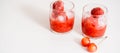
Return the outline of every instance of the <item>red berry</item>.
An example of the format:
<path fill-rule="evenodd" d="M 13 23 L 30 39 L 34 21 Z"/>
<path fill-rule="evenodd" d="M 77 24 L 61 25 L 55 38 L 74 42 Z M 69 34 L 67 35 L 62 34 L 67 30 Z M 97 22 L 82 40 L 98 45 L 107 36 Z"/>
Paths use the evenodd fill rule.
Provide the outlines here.
<path fill-rule="evenodd" d="M 90 39 L 88 37 L 84 37 L 83 39 L 82 37 L 81 44 L 84 46 L 88 46 L 89 42 L 90 44 Z"/>
<path fill-rule="evenodd" d="M 97 8 L 93 8 L 91 12 L 92 15 L 103 15 L 104 14 L 104 10 L 99 7 L 95 7 Z"/>
<path fill-rule="evenodd" d="M 64 3 L 61 1 L 55 1 L 53 4 L 53 8 L 54 10 L 58 10 L 63 11 L 64 9 Z"/>
<path fill-rule="evenodd" d="M 92 43 L 90 43 L 87 47 L 87 51 L 90 52 L 94 52 L 98 49 L 97 48 L 96 44 Z"/>

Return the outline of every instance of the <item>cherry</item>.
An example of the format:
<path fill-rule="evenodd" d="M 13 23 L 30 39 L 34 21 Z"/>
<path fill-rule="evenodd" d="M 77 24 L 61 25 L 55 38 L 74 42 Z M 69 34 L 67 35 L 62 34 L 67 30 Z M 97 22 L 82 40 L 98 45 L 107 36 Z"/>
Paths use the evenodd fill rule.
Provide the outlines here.
<path fill-rule="evenodd" d="M 63 11 L 64 9 L 64 3 L 60 0 L 54 2 L 52 8 L 54 9 L 52 10 L 56 10 Z"/>
<path fill-rule="evenodd" d="M 87 47 L 87 51 L 90 52 L 95 52 L 97 49 L 97 47 L 95 43 L 90 43 Z"/>
<path fill-rule="evenodd" d="M 83 37 L 85 38 L 82 38 L 81 42 L 82 46 L 86 46 L 90 43 L 90 39 L 87 37 Z"/>
<path fill-rule="evenodd" d="M 86 37 L 82 38 L 81 42 L 82 46 L 86 47 L 87 51 L 90 52 L 95 52 L 97 49 L 97 45 L 94 43 L 90 43 L 90 38 L 89 37 Z"/>
<path fill-rule="evenodd" d="M 104 10 L 103 9 L 99 7 L 96 7 L 92 9 L 91 12 L 92 15 L 103 15 L 104 14 Z"/>

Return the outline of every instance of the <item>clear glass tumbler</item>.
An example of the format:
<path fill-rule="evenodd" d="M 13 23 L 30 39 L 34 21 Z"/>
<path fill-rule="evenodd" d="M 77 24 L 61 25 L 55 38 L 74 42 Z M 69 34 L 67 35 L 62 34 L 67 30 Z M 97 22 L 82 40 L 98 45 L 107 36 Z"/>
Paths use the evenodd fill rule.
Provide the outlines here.
<path fill-rule="evenodd" d="M 72 30 L 74 23 L 74 16 L 75 18 L 73 9 L 74 7 L 74 3 L 72 1 L 64 0 L 55 0 L 57 1 L 53 1 L 50 6 L 50 14 L 49 18 L 50 22 L 50 27 L 52 31 L 60 33 L 64 33 L 69 31 Z"/>
<path fill-rule="evenodd" d="M 107 24 L 107 14 L 108 10 L 107 9 L 104 5 L 98 4 L 88 4 L 84 6 L 82 16 L 82 20 L 81 24 L 82 30 L 83 35 L 88 36 L 93 38 L 98 37 L 102 37 L 104 34 L 106 30 Z"/>

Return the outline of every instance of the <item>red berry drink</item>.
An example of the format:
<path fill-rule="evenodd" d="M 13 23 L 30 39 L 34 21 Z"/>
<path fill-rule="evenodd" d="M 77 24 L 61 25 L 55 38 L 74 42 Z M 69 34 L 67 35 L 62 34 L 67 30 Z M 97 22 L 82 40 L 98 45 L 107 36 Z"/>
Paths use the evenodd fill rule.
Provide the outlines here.
<path fill-rule="evenodd" d="M 85 10 L 87 9 L 84 9 L 83 13 L 82 22 L 82 30 L 83 34 L 91 37 L 102 37 L 104 35 L 106 28 L 107 24 L 106 21 L 107 23 L 106 16 L 106 8 L 102 6 L 97 4 L 98 5 L 95 5 L 91 7 L 89 7 L 89 5 L 84 8 L 88 8 L 90 9 Z"/>
<path fill-rule="evenodd" d="M 71 30 L 72 30 L 74 23 L 74 15 L 73 8 L 74 6 L 72 2 L 68 1 L 63 1 L 59 0 L 54 2 L 53 1 L 52 8 L 50 15 L 50 26 L 53 31 L 61 33 L 67 32 Z M 68 3 L 72 5 L 73 6 L 67 7 L 66 6 L 67 2 Z"/>

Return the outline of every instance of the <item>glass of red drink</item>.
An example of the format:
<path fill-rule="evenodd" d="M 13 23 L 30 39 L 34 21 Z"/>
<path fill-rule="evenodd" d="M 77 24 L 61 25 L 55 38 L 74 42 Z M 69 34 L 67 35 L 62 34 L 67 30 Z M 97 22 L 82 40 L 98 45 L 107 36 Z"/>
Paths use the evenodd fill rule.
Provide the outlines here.
<path fill-rule="evenodd" d="M 106 30 L 107 24 L 107 8 L 105 6 L 98 4 L 89 4 L 85 5 L 83 9 L 82 19 L 81 28 L 82 26 L 82 31 L 83 35 L 91 37 L 102 37 L 104 34 Z"/>
<path fill-rule="evenodd" d="M 64 33 L 69 31 L 72 30 L 74 23 L 74 16 L 75 18 L 73 10 L 74 6 L 73 2 L 71 1 L 55 0 L 57 1 L 54 1 L 52 2 L 50 8 L 51 6 L 50 11 L 50 18 L 49 16 L 50 23 L 50 27 L 52 31 L 60 33 Z"/>

